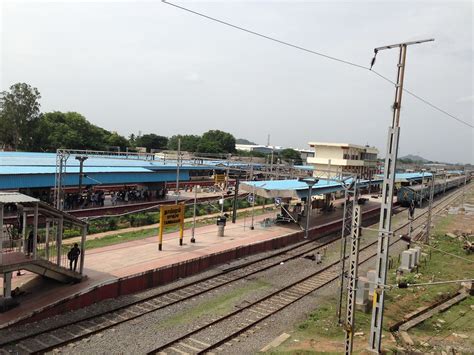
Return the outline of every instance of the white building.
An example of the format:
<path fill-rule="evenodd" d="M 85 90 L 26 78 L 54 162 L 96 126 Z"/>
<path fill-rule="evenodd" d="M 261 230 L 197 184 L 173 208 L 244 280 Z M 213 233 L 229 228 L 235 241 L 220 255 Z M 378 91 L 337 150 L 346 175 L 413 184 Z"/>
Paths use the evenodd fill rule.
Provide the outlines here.
<path fill-rule="evenodd" d="M 260 145 L 240 144 L 236 144 L 235 146 L 237 150 L 239 150 L 251 152 L 257 152 L 265 154 L 271 154 L 272 152 L 276 153 L 280 152 L 283 148 L 279 146 L 272 146 Z"/>
<path fill-rule="evenodd" d="M 377 172 L 377 159 L 378 149 L 374 147 L 357 145 L 348 143 L 336 143 L 314 142 L 308 142 L 309 146 L 314 150 L 314 157 L 307 157 L 307 163 L 314 166 L 314 175 L 324 177 L 335 177 L 350 174 L 356 174 L 361 178 L 368 179 L 373 177 Z"/>

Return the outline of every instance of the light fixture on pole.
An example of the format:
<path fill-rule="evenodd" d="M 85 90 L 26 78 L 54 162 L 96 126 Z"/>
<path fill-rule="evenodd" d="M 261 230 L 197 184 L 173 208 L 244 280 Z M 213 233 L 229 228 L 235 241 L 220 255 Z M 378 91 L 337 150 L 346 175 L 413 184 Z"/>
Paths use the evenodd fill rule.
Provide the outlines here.
<path fill-rule="evenodd" d="M 318 183 L 319 179 L 315 178 L 299 178 L 298 181 L 303 182 L 305 182 L 308 186 L 307 206 L 306 209 L 306 223 L 305 234 L 304 238 L 306 239 L 308 238 L 309 226 L 309 221 L 311 205 L 312 189 L 314 185 Z"/>
<path fill-rule="evenodd" d="M 79 161 L 79 174 L 78 191 L 80 195 L 82 193 L 82 189 L 83 175 L 84 177 L 83 171 L 83 167 L 84 161 L 88 159 L 88 157 L 86 156 L 82 156 L 76 156 L 75 159 Z"/>

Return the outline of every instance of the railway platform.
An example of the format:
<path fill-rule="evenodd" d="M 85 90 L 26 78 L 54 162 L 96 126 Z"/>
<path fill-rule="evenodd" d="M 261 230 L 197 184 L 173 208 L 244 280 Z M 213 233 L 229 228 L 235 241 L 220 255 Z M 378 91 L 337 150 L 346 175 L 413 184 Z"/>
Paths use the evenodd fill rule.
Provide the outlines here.
<path fill-rule="evenodd" d="M 222 264 L 257 253 L 281 248 L 303 239 L 304 233 L 297 224 L 278 225 L 263 223 L 265 219 L 275 217 L 275 212 L 268 212 L 255 218 L 255 230 L 250 229 L 251 218 L 247 216 L 237 219 L 237 224 L 227 224 L 224 237 L 218 237 L 216 224 L 196 228 L 195 235 L 196 243 L 190 243 L 191 230 L 185 230 L 184 244 L 179 246 L 179 232 L 164 234 L 163 251 L 158 251 L 158 240 L 156 236 L 88 250 L 84 270 L 85 278 L 79 283 L 66 285 L 37 277 L 28 272 L 21 276 L 13 275 L 12 288 L 20 287 L 24 294 L 19 296 L 20 305 L 2 314 L 0 318 L 0 328 L 16 323 L 23 323 L 41 319 L 73 309 L 77 309 L 108 298 L 112 298 L 141 291 L 151 287 L 162 285 L 184 277 L 190 276 Z M 313 214 L 311 222 L 310 238 L 321 236 L 340 231 L 343 211 L 339 203 L 333 213 Z M 362 207 L 367 220 L 377 220 L 380 206 L 378 202 L 369 201 Z"/>

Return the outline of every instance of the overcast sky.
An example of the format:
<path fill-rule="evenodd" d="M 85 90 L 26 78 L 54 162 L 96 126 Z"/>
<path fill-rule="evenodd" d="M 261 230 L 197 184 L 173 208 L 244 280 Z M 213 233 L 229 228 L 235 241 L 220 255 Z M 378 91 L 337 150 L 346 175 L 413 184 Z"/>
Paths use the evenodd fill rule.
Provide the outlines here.
<path fill-rule="evenodd" d="M 26 82 L 38 88 L 42 95 L 42 111 L 77 111 L 95 124 L 127 136 L 131 133 L 153 133 L 169 136 L 175 134 L 200 134 L 210 129 L 220 129 L 265 145 L 269 133 L 273 144 L 307 149 L 309 141 L 346 142 L 375 145 L 384 156 L 394 94 L 393 86 L 369 72 L 277 44 L 196 16 L 160 2 L 102 1 L 77 1 L 35 2 L 1 0 L 1 56 L 0 87 L 3 91 L 16 82 Z M 413 46 L 408 49 L 405 87 L 467 122 L 473 123 L 473 6 L 471 1 L 422 2 L 350 1 L 278 2 L 218 1 L 212 2 L 176 1 L 181 5 L 292 43 L 363 65 L 370 64 L 374 47 L 416 39 L 435 38 L 436 42 Z M 432 160 L 474 162 L 473 129 L 462 125 L 405 94 L 402 106 L 400 155 L 417 154 Z M 398 51 L 379 52 L 374 69 L 395 80 Z"/>

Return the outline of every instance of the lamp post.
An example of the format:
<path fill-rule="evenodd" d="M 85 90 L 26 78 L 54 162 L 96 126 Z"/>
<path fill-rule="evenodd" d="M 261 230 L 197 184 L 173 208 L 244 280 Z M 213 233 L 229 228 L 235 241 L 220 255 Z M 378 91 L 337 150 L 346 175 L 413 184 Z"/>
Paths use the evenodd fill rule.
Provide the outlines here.
<path fill-rule="evenodd" d="M 88 159 L 88 157 L 86 156 L 76 156 L 75 159 L 79 161 L 79 181 L 78 186 L 79 194 L 83 193 L 82 192 L 83 173 L 83 167 L 84 161 Z"/>
<path fill-rule="evenodd" d="M 314 185 L 318 183 L 319 179 L 315 178 L 299 178 L 298 181 L 303 182 L 305 182 L 308 186 L 307 206 L 306 209 L 307 209 L 306 214 L 306 223 L 305 234 L 304 238 L 306 239 L 308 238 L 309 226 L 309 221 L 311 205 L 312 189 Z"/>

